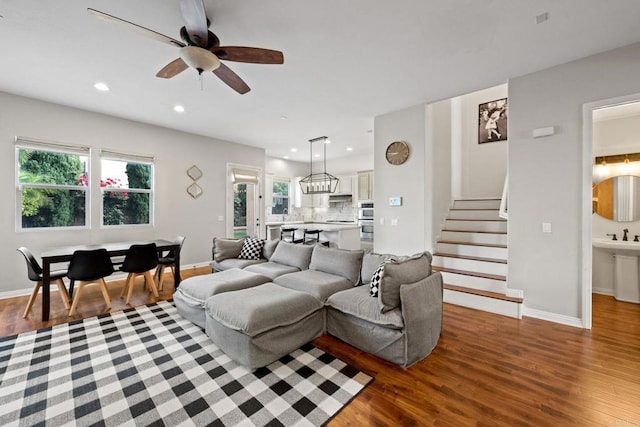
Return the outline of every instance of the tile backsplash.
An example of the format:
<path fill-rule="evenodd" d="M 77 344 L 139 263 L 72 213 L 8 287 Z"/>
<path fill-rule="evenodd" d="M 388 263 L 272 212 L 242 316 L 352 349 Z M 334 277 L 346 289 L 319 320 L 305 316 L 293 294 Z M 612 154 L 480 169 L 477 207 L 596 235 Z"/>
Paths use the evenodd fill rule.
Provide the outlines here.
<path fill-rule="evenodd" d="M 343 204 L 337 204 L 328 208 L 301 208 L 291 207 L 290 212 L 284 219 L 286 221 L 325 221 L 329 220 L 350 221 L 357 222 L 357 209 L 350 204 L 345 203 Z M 283 215 L 270 215 L 270 209 L 267 209 L 265 222 L 277 222 L 283 220 Z"/>

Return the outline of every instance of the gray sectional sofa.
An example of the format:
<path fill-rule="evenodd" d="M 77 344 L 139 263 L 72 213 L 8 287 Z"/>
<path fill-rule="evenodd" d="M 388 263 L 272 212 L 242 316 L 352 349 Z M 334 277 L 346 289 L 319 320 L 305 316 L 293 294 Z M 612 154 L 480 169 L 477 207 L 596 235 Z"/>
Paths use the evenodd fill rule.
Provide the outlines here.
<path fill-rule="evenodd" d="M 259 260 L 238 259 L 244 240 L 221 239 L 215 238 L 213 250 L 212 274 L 185 279 L 174 295 L 175 304 L 181 314 L 203 328 L 211 338 L 229 357 L 252 369 L 267 365 L 324 333 L 328 333 L 360 349 L 406 368 L 427 356 L 437 344 L 442 326 L 442 276 L 431 269 L 431 253 L 425 252 L 409 257 L 399 257 L 330 248 L 320 245 L 311 246 L 277 241 L 267 242 Z M 377 297 L 371 297 L 369 285 L 374 272 L 383 261 L 385 266 Z"/>

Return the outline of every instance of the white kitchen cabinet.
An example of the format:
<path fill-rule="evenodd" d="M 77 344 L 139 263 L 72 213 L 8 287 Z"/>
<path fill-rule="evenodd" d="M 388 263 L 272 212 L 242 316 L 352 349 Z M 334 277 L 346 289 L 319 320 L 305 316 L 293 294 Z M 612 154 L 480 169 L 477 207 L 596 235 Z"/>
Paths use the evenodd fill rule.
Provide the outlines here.
<path fill-rule="evenodd" d="M 353 195 L 354 193 L 353 187 L 354 177 L 349 175 L 344 176 L 336 176 L 339 180 L 335 195 Z"/>
<path fill-rule="evenodd" d="M 374 200 L 374 175 L 373 171 L 366 171 L 364 172 L 358 172 L 358 186 L 357 197 L 359 201 L 366 200 Z"/>

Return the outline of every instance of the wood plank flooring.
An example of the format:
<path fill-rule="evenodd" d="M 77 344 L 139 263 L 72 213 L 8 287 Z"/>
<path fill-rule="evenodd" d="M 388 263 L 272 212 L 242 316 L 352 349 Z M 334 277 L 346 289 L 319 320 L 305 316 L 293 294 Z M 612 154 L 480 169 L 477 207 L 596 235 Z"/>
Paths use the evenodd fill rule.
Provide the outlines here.
<path fill-rule="evenodd" d="M 420 426 L 439 425 L 462 426 L 640 426 L 640 305 L 617 302 L 612 297 L 593 295 L 593 329 L 589 331 L 529 318 L 519 320 L 457 306 L 445 304 L 443 332 L 437 347 L 428 358 L 405 370 L 356 349 L 330 336 L 322 336 L 313 343 L 375 377 L 374 381 L 330 422 L 329 426 Z M 0 335 L 5 336 L 53 324 L 67 322 L 69 318 L 57 295 L 52 295 L 52 317 L 46 324 L 39 321 L 40 297 L 29 319 L 21 319 L 27 297 L 0 300 Z M 92 316 L 106 311 L 97 287 L 84 294 L 77 318 Z M 109 286 L 114 312 L 125 307 L 118 295 L 124 282 L 111 282 Z M 154 299 L 141 291 L 143 285 L 137 281 L 134 304 L 152 303 Z M 168 274 L 160 299 L 170 299 L 173 288 Z M 208 268 L 185 270 L 183 277 L 210 272 Z"/>

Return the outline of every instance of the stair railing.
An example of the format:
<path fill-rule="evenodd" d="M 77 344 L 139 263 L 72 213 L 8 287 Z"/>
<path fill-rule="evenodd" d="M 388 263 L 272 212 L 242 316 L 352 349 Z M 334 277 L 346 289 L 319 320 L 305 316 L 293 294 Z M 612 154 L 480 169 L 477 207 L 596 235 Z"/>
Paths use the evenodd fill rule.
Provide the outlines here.
<path fill-rule="evenodd" d="M 508 219 L 508 169 L 507 172 L 505 179 L 499 211 L 498 216 L 504 219 Z"/>

